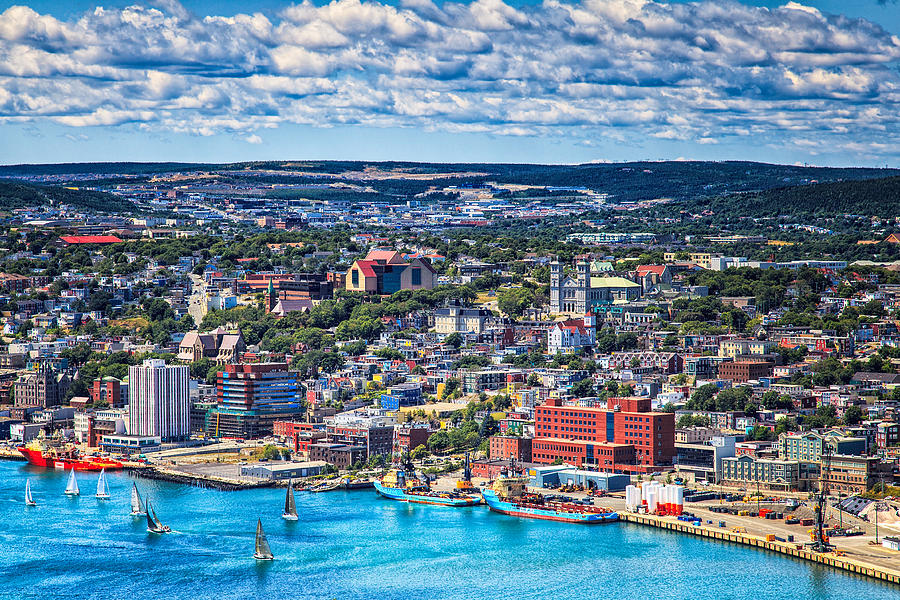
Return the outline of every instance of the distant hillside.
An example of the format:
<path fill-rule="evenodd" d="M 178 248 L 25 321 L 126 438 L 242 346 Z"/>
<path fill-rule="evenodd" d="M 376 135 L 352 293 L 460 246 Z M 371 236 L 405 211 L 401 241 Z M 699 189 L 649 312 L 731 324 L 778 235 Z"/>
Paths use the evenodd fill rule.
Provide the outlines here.
<path fill-rule="evenodd" d="M 885 178 L 827 183 L 778 188 L 751 194 L 737 194 L 722 198 L 712 198 L 688 203 L 689 209 L 697 211 L 707 208 L 717 213 L 730 213 L 749 216 L 802 215 L 828 216 L 844 214 L 889 217 L 896 217 L 900 208 L 900 175 Z"/>
<path fill-rule="evenodd" d="M 693 161 L 644 162 L 561 165 L 471 163 L 424 163 L 389 161 L 305 161 L 267 161 L 226 164 L 154 163 L 85 163 L 0 166 L 0 177 L 54 177 L 63 182 L 67 177 L 88 174 L 107 176 L 102 183 L 111 184 L 120 175 L 149 175 L 166 172 L 178 172 L 228 170 L 225 180 L 258 183 L 314 183 L 322 181 L 315 176 L 296 176 L 297 171 L 313 174 L 334 174 L 363 171 L 367 168 L 378 170 L 425 174 L 479 173 L 475 175 L 424 180 L 397 176 L 364 181 L 358 177 L 341 177 L 339 181 L 371 187 L 388 200 L 392 197 L 410 197 L 430 189 L 454 185 L 480 185 L 493 182 L 534 186 L 585 187 L 610 194 L 613 202 L 637 201 L 663 197 L 686 200 L 818 183 L 881 178 L 900 175 L 900 170 L 861 168 L 808 167 L 736 161 Z M 258 170 L 269 170 L 275 173 L 260 175 Z M 243 176 L 240 171 L 258 171 Z"/>
<path fill-rule="evenodd" d="M 0 180 L 0 208 L 5 210 L 46 205 L 53 201 L 57 203 L 66 204 L 88 210 L 113 213 L 124 212 L 132 213 L 137 212 L 134 204 L 115 195 L 103 192 L 70 189 L 54 186 L 40 186 Z"/>

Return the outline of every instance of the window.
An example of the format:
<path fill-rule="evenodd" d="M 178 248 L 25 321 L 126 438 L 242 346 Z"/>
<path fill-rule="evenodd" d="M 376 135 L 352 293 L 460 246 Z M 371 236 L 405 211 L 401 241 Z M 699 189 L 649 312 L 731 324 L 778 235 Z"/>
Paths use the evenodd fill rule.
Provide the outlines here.
<path fill-rule="evenodd" d="M 411 281 L 412 285 L 417 286 L 422 285 L 421 268 L 413 268 L 411 275 Z"/>
<path fill-rule="evenodd" d="M 359 283 L 359 272 L 356 268 L 351 271 L 351 280 L 352 284 L 354 287 L 358 287 Z"/>

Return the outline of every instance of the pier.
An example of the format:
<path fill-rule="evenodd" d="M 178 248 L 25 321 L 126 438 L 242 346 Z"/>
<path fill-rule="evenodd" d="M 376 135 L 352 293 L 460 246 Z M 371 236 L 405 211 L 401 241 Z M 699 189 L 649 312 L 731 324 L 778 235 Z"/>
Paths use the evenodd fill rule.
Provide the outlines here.
<path fill-rule="evenodd" d="M 222 491 L 238 491 L 261 488 L 275 487 L 275 482 L 268 480 L 250 481 L 211 476 L 206 474 L 177 471 L 155 467 L 147 467 L 138 469 L 129 469 L 128 471 L 132 476 L 159 481 L 163 481 Z"/>
<path fill-rule="evenodd" d="M 769 541 L 763 537 L 748 533 L 737 533 L 724 528 L 716 528 L 703 525 L 696 526 L 688 522 L 678 521 L 673 518 L 622 511 L 618 514 L 622 521 L 669 530 L 712 539 L 750 546 L 817 563 L 859 575 L 898 585 L 900 585 L 900 570 L 882 565 L 871 563 L 854 556 L 840 555 L 836 553 L 818 553 L 805 549 L 803 543 L 791 542 Z"/>

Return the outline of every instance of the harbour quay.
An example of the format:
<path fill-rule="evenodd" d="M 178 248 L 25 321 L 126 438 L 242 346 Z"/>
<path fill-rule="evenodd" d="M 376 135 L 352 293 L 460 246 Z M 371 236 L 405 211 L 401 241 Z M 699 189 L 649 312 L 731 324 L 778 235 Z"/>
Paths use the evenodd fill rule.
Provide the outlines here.
<path fill-rule="evenodd" d="M 751 517 L 735 517 L 729 514 L 726 521 L 722 515 L 691 507 L 691 512 L 702 518 L 699 525 L 673 517 L 666 517 L 649 514 L 640 514 L 623 510 L 618 513 L 621 521 L 717 540 L 749 546 L 832 567 L 836 569 L 894 584 L 900 585 L 900 566 L 896 554 L 884 549 L 879 545 L 868 545 L 868 538 L 848 538 L 837 543 L 836 552 L 819 553 L 808 550 L 803 542 L 807 539 L 796 537 L 798 530 L 790 530 L 785 526 L 773 526 L 773 522 Z M 776 530 L 777 533 L 757 533 L 761 529 Z M 794 537 L 799 541 L 789 542 L 789 535 Z"/>

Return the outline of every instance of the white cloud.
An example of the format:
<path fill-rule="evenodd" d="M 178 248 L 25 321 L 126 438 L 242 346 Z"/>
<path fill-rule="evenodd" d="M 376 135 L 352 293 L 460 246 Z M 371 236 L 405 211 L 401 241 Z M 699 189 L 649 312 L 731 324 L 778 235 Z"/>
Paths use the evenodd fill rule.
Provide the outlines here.
<path fill-rule="evenodd" d="M 72 127 L 137 125 L 144 129 L 190 132 L 203 136 L 227 131 L 256 144 L 256 130 L 290 122 L 326 127 L 355 124 L 586 139 L 613 139 L 635 144 L 648 137 L 713 145 L 735 138 L 760 145 L 781 143 L 798 148 L 841 143 L 868 153 L 897 153 L 895 146 L 871 141 L 895 138 L 900 128 L 899 40 L 873 23 L 828 14 L 792 1 L 775 10 L 716 0 L 672 4 L 647 0 L 546 0 L 540 5 L 515 8 L 499 0 L 436 4 L 431 0 L 402 0 L 397 7 L 373 0 L 335 0 L 320 6 L 308 0 L 269 14 L 193 16 L 175 0 L 139 1 L 123 10 L 98 8 L 66 22 L 18 5 L 0 13 L 0 122 L 49 119 Z"/>

